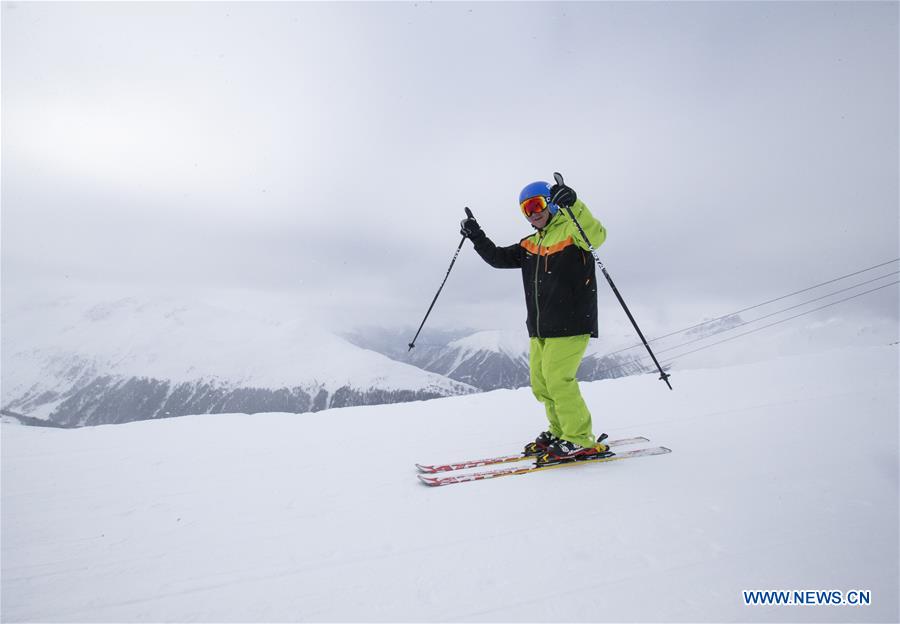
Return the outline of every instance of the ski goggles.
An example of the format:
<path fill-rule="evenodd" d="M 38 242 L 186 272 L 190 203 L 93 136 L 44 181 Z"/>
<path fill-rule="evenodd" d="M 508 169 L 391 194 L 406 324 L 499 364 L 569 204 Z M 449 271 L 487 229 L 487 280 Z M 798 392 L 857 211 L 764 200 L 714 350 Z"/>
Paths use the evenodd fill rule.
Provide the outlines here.
<path fill-rule="evenodd" d="M 527 199 L 521 202 L 520 207 L 523 214 L 527 217 L 540 213 L 547 209 L 549 205 L 547 198 L 541 195 L 539 195 Z"/>

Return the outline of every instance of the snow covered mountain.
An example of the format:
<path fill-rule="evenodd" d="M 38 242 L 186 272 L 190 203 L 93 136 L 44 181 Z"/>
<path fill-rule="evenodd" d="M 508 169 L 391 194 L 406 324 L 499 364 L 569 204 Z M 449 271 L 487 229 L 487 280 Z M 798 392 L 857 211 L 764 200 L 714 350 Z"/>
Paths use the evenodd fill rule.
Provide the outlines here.
<path fill-rule="evenodd" d="M 487 391 L 502 388 L 516 388 L 529 385 L 529 338 L 524 332 L 496 331 L 465 332 L 430 331 L 426 339 L 419 342 L 411 352 L 405 348 L 404 337 L 408 340 L 412 332 L 403 333 L 389 330 L 371 329 L 349 335 L 348 340 L 365 348 L 376 350 L 389 357 Z M 592 340 L 578 373 L 578 380 L 587 381 L 620 377 L 645 372 L 645 368 L 633 354 L 604 355 L 608 345 Z"/>
<path fill-rule="evenodd" d="M 495 331 L 482 331 L 451 341 L 445 347 L 432 348 L 411 354 L 408 360 L 421 368 L 485 390 L 520 387 L 529 383 L 528 348 L 528 336 L 523 334 Z"/>
<path fill-rule="evenodd" d="M 402 402 L 475 392 L 473 387 L 360 348 L 304 320 L 277 322 L 200 303 L 169 299 L 142 300 L 127 298 L 108 303 L 87 305 L 70 298 L 28 305 L 3 315 L 2 409 L 67 425 L 96 425 L 201 413 L 282 411 L 297 413 L 344 406 Z"/>
<path fill-rule="evenodd" d="M 2 600 L 3 622 L 255 622 L 259 621 L 378 622 L 898 622 L 898 352 L 892 346 L 777 359 L 729 368 L 677 371 L 671 392 L 651 374 L 582 384 L 597 429 L 617 438 L 642 435 L 674 452 L 663 456 L 575 467 L 433 489 L 418 484 L 413 462 L 445 462 L 512 452 L 544 426 L 543 411 L 526 388 L 446 398 L 422 403 L 343 408 L 330 414 L 224 414 L 70 430 L 2 424 Z M 868 591 L 871 604 L 744 605 L 744 590 Z M 342 456 L 338 461 L 327 444 L 304 445 L 310 425 L 340 422 Z M 539 574 L 535 560 L 548 550 L 565 563 Z"/>

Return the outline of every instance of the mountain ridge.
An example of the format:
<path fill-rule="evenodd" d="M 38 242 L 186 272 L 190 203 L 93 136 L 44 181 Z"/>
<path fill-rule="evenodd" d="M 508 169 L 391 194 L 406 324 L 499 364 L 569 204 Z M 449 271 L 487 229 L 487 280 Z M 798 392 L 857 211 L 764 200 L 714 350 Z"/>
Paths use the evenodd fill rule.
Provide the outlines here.
<path fill-rule="evenodd" d="M 2 408 L 72 426 L 117 423 L 197 413 L 285 411 L 298 413 L 342 406 L 402 402 L 471 393 L 478 389 L 356 346 L 321 327 L 304 320 L 275 321 L 195 302 L 167 298 L 146 300 L 129 297 L 101 303 L 63 299 L 3 315 Z"/>

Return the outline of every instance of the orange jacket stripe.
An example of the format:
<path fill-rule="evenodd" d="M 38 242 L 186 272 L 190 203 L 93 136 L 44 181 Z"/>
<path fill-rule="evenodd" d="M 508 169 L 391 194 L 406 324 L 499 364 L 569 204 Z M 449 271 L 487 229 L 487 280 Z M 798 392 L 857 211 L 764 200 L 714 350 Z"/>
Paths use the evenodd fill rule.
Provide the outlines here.
<path fill-rule="evenodd" d="M 540 247 L 532 241 L 530 237 L 520 242 L 520 245 L 530 253 L 535 254 L 539 254 L 543 256 L 551 255 L 557 253 L 574 244 L 573 238 L 570 236 L 558 243 L 548 246 L 542 246 Z"/>

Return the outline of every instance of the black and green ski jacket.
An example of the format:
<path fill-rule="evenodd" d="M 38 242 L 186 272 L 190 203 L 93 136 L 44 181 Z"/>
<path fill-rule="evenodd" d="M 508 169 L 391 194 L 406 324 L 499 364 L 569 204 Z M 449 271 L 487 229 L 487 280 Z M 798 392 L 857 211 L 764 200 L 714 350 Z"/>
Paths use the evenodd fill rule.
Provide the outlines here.
<path fill-rule="evenodd" d="M 530 337 L 546 338 L 589 334 L 593 337 L 598 337 L 597 295 L 595 263 L 585 242 L 565 210 L 561 209 L 542 229 L 513 245 L 498 248 L 486 235 L 473 240 L 476 251 L 487 263 L 496 268 L 521 268 L 527 308 L 526 326 Z M 596 250 L 606 239 L 606 230 L 592 215 L 584 203 L 579 199 L 571 208 L 575 216 Z"/>

